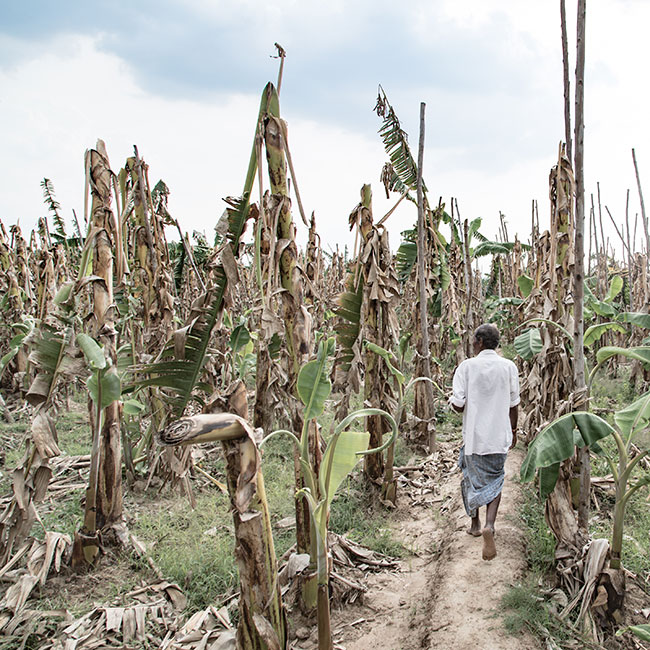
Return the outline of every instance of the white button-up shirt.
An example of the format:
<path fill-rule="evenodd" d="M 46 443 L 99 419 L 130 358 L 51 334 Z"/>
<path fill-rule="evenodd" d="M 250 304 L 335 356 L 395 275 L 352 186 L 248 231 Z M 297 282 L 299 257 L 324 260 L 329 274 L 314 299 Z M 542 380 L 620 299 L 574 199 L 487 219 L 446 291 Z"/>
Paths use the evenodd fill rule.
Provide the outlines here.
<path fill-rule="evenodd" d="M 463 437 L 466 455 L 482 455 L 496 453 L 507 453 L 512 441 L 512 432 L 509 417 L 510 408 L 519 404 L 519 380 L 517 368 L 513 362 L 498 355 L 495 350 L 486 349 L 480 352 L 477 356 L 464 360 L 456 369 L 453 379 L 453 392 L 450 402 L 459 408 L 464 406 L 463 417 Z"/>

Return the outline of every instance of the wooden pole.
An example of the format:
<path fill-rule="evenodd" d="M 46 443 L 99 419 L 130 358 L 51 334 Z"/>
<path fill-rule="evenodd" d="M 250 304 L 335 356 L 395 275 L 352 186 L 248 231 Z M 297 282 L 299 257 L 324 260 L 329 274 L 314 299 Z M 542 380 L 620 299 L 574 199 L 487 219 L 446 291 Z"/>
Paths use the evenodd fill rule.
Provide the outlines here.
<path fill-rule="evenodd" d="M 418 262 L 418 281 L 420 326 L 421 330 L 419 354 L 422 360 L 422 367 L 424 371 L 424 376 L 431 377 L 428 323 L 426 286 L 425 245 L 425 210 L 423 188 L 423 167 L 425 132 L 425 109 L 426 105 L 423 101 L 420 105 L 420 127 L 418 157 L 417 180 L 418 228 L 417 250 Z M 425 394 L 425 400 L 432 407 L 434 398 L 432 385 L 428 382 L 424 382 Z M 435 446 L 435 433 L 431 433 L 431 428 L 427 425 L 430 433 L 429 442 L 430 452 Z M 428 417 L 432 415 L 431 407 L 428 411 Z"/>
<path fill-rule="evenodd" d="M 602 208 L 599 182 L 597 182 L 597 191 L 598 211 L 601 240 L 601 253 L 598 257 L 598 278 L 597 289 L 598 287 L 597 297 L 600 299 L 604 298 L 606 289 L 607 279 L 607 248 L 602 219 Z"/>
<path fill-rule="evenodd" d="M 574 388 L 576 399 L 573 408 L 578 411 L 586 407 L 586 384 L 585 379 L 583 302 L 584 294 L 584 85 L 586 0 L 578 0 L 576 74 L 575 113 L 575 168 L 576 190 L 575 239 L 574 295 Z M 587 445 L 577 451 L 580 462 L 580 488 L 578 512 L 578 525 L 583 531 L 588 531 L 590 487 L 591 489 L 589 449 Z"/>
<path fill-rule="evenodd" d="M 632 280 L 632 276 L 634 253 L 630 236 L 629 213 L 629 205 L 630 191 L 628 188 L 626 195 L 625 226 L 625 230 L 627 242 L 628 256 L 628 284 L 630 299 L 630 309 L 633 311 L 635 303 L 634 294 L 635 294 L 634 287 Z"/>
<path fill-rule="evenodd" d="M 596 224 L 596 220 L 593 193 L 591 193 L 591 199 L 590 222 L 590 237 L 591 235 L 591 226 L 593 223 L 593 236 L 595 249 L 596 259 L 596 275 L 598 272 L 598 257 L 599 251 L 598 240 L 598 236 Z M 588 273 L 591 275 L 591 272 Z"/>
<path fill-rule="evenodd" d="M 568 44 L 566 18 L 565 0 L 560 0 L 561 28 L 563 63 L 564 95 L 564 107 L 565 129 L 566 148 L 568 160 L 572 160 L 571 114 L 570 111 L 570 92 L 569 69 Z"/>
<path fill-rule="evenodd" d="M 634 148 L 632 148 L 632 155 L 640 202 L 642 220 L 644 229 L 646 244 L 646 251 L 648 268 L 650 271 L 650 235 L 647 215 L 646 215 L 642 190 L 636 157 Z"/>

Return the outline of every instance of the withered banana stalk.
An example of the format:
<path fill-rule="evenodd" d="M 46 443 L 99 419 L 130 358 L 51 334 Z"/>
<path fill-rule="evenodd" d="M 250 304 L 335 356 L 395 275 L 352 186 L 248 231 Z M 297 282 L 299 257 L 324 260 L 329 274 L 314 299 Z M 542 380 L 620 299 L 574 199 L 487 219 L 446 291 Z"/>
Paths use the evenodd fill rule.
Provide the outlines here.
<path fill-rule="evenodd" d="M 201 414 L 181 419 L 171 424 L 156 435 L 157 442 L 165 446 L 184 445 L 220 441 L 224 447 L 228 488 L 232 504 L 236 543 L 235 552 L 238 564 L 240 580 L 240 620 L 237 632 L 238 648 L 245 650 L 284 650 L 287 646 L 287 626 L 277 575 L 277 563 L 272 536 L 269 512 L 254 430 L 246 420 L 234 414 L 223 413 L 219 414 Z"/>

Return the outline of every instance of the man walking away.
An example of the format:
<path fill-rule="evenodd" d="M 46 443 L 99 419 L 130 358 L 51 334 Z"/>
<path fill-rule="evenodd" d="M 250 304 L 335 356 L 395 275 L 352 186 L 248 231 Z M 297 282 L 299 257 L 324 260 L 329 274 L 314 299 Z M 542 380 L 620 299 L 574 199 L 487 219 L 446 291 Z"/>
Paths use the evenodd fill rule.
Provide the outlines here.
<path fill-rule="evenodd" d="M 496 327 L 490 324 L 484 324 L 475 329 L 473 345 L 475 356 L 462 362 L 455 371 L 453 379 L 453 392 L 449 402 L 455 410 L 463 413 L 463 442 L 458 463 L 463 475 L 461 490 L 465 509 L 471 520 L 471 525 L 467 532 L 474 536 L 483 538 L 482 558 L 489 561 L 496 557 L 495 534 L 495 523 L 505 476 L 504 466 L 508 450 L 516 445 L 519 396 L 519 381 L 517 368 L 513 362 L 498 355 L 496 351 L 499 341 L 499 333 Z M 486 506 L 485 525 L 481 530 L 479 512 L 481 506 Z"/>

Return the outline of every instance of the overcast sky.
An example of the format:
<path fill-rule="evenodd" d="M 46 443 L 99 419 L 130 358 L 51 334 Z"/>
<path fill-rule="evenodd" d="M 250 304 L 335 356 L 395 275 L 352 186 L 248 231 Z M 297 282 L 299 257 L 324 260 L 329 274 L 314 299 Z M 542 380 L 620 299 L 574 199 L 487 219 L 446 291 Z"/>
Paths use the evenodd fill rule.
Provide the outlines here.
<path fill-rule="evenodd" d="M 372 183 L 376 219 L 390 208 L 378 179 L 386 156 L 377 132 L 381 120 L 373 113 L 379 83 L 383 86 L 417 152 L 419 104 L 426 102 L 426 143 L 424 173 L 431 200 L 457 198 L 462 218 L 483 217 L 483 234 L 496 236 L 499 212 L 505 213 L 511 235 L 529 238 L 531 201 L 538 200 L 542 228 L 548 225 L 548 175 L 564 132 L 559 0 L 346 0 L 161 0 L 130 3 L 114 0 L 25 0 L 0 4 L 0 217 L 6 226 L 19 220 L 25 231 L 46 213 L 39 184 L 43 177 L 52 179 L 66 218 L 83 212 L 84 153 L 100 136 L 106 143 L 112 167 L 117 172 L 136 143 L 154 184 L 161 177 L 171 189 L 170 209 L 186 230 L 202 230 L 209 236 L 224 207 L 222 197 L 241 194 L 261 92 L 266 82 L 277 78 L 274 41 L 287 50 L 280 109 L 289 126 L 290 146 L 305 209 L 314 212 L 325 247 L 351 242 L 346 221 L 364 183 Z M 630 148 L 634 147 L 650 202 L 650 142 L 648 82 L 650 3 L 645 0 L 587 0 L 585 169 L 588 201 L 599 180 L 603 199 L 619 222 L 624 218 L 626 190 L 631 189 L 630 217 L 640 212 Z M 415 207 L 406 206 L 388 220 L 393 248 L 399 244 L 399 232 L 416 221 Z M 572 74 L 575 66 L 575 0 L 567 0 Z"/>

